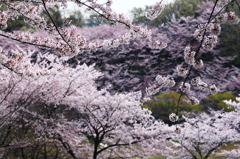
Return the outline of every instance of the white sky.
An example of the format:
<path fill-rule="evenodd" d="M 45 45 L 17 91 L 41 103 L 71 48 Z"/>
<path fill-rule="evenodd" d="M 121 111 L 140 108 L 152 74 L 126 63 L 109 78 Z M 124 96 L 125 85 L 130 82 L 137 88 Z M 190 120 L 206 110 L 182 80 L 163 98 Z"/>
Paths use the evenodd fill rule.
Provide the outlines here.
<path fill-rule="evenodd" d="M 142 8 L 146 6 L 146 5 L 150 6 L 156 4 L 154 3 L 161 1 L 159 0 L 111 0 L 113 1 L 112 8 L 115 12 L 120 13 L 125 13 L 123 14 L 127 15 L 127 13 L 135 7 L 139 8 L 140 7 Z M 75 10 L 76 9 L 75 6 L 77 6 L 73 3 L 69 3 L 71 4 L 68 4 L 68 8 L 71 10 Z M 175 1 L 173 0 L 163 0 L 163 3 L 165 4 Z M 101 3 L 105 3 L 108 1 L 106 0 L 97 0 L 98 3 L 103 4 Z M 65 14 L 67 14 L 66 12 Z"/>
<path fill-rule="evenodd" d="M 122 13 L 126 14 L 129 11 L 135 7 L 139 8 L 140 7 L 142 8 L 146 6 L 146 5 L 150 6 L 156 4 L 154 3 L 161 1 L 159 0 L 111 0 L 113 1 L 112 8 L 118 13 Z M 163 3 L 165 4 L 175 1 L 173 0 L 163 0 Z M 106 3 L 107 0 L 97 0 L 98 3 Z"/>

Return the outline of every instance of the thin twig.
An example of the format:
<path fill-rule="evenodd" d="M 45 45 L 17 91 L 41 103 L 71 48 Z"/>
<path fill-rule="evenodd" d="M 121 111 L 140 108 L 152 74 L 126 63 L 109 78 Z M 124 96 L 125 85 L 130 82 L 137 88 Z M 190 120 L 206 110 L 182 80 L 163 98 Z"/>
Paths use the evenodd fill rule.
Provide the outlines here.
<path fill-rule="evenodd" d="M 206 29 L 203 34 L 203 37 L 197 49 L 195 56 L 196 57 L 198 53 L 199 53 L 201 48 L 206 34 Z M 214 12 L 215 8 L 217 4 L 218 0 L 216 0 L 215 4 L 214 5 L 211 13 L 207 23 L 208 24 L 210 23 Z M 177 108 L 176 115 L 178 115 L 179 109 L 180 100 L 182 97 L 183 93 L 180 89 L 180 93 L 181 91 L 177 104 Z M 189 69 L 188 73 L 185 79 L 184 80 L 183 85 L 185 84 L 191 73 L 191 71 L 193 67 L 192 64 Z"/>
<path fill-rule="evenodd" d="M 45 3 L 44 0 L 42 0 L 43 5 L 45 10 L 47 14 L 54 26 L 56 30 L 63 40 L 70 48 L 73 53 L 73 48 L 72 47 L 66 40 L 61 33 L 57 26 L 52 17 L 48 11 Z"/>

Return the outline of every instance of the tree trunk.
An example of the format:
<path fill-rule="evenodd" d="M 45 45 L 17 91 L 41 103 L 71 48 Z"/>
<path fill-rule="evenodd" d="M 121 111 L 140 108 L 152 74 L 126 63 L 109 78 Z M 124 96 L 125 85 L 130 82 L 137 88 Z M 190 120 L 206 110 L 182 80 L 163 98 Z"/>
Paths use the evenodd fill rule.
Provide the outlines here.
<path fill-rule="evenodd" d="M 93 159 L 97 159 L 98 152 L 97 151 L 98 144 L 95 143 L 94 146 Z"/>

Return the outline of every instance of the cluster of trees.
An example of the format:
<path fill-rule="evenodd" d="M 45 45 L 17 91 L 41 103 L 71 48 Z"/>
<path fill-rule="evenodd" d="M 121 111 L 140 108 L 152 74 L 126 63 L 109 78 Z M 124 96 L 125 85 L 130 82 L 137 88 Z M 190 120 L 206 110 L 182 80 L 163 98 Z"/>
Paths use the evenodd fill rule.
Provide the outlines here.
<path fill-rule="evenodd" d="M 2 77 L 10 77 L 1 83 L 1 140 L 0 149 L 2 158 L 65 158 L 84 158 L 88 157 L 99 158 L 107 158 L 113 156 L 129 157 L 150 155 L 160 151 L 162 145 L 160 141 L 166 139 L 162 137 L 163 131 L 158 131 L 164 127 L 164 123 L 155 121 L 148 109 L 142 109 L 140 102 L 140 96 L 139 92 L 133 93 L 111 95 L 106 89 L 98 90 L 95 86 L 94 81 L 101 73 L 95 70 L 92 66 L 80 65 L 75 68 L 68 68 L 59 72 L 46 76 L 39 76 L 34 78 L 22 77 L 4 69 L 1 70 Z M 157 143 L 152 148 L 153 137 Z"/>
<path fill-rule="evenodd" d="M 63 27 L 70 26 L 67 24 L 66 23 L 71 21 L 71 24 L 76 26 L 79 27 L 93 27 L 98 26 L 102 24 L 106 24 L 107 22 L 103 20 L 95 13 L 94 12 L 90 13 L 88 14 L 90 14 L 88 18 L 84 16 L 82 12 L 78 10 L 72 10 L 66 11 L 70 14 L 66 17 L 61 14 L 61 10 L 59 4 L 57 4 L 50 8 L 49 7 L 49 11 L 53 19 L 58 27 Z M 19 16 L 18 19 L 14 20 L 10 19 L 8 21 L 8 26 L 5 30 L 11 32 L 15 30 L 32 31 L 36 31 L 24 22 L 24 16 Z M 7 9 L 7 5 L 6 4 L 2 4 L 0 8 L 0 11 L 3 11 Z M 49 23 L 50 21 L 45 11 L 41 14 L 46 18 Z"/>
<path fill-rule="evenodd" d="M 150 21 L 150 20 L 145 17 L 145 13 L 149 10 L 150 6 L 146 6 L 145 8 L 135 8 L 131 10 L 131 13 L 133 17 L 133 23 L 137 24 L 141 24 L 153 26 L 157 27 L 163 24 L 165 24 L 169 22 L 173 19 L 177 20 L 183 16 L 185 17 L 192 16 L 196 18 L 198 16 L 196 12 L 195 12 L 204 0 L 195 0 L 197 1 L 191 0 L 175 0 L 174 2 L 166 5 L 161 14 L 156 17 L 155 19 Z"/>
<path fill-rule="evenodd" d="M 197 47 L 184 46 L 184 65 L 177 66 L 176 74 L 185 77 L 179 88 L 180 94 L 173 93 L 156 96 L 157 101 L 146 106 L 153 110 L 161 101 L 161 106 L 170 107 L 171 112 L 166 108 L 166 112 L 170 114 L 169 119 L 177 124 L 170 126 L 162 121 L 156 119 L 151 115 L 151 111 L 142 107 L 142 101 L 147 100 L 140 92 L 110 93 L 108 87 L 103 89 L 97 89 L 95 81 L 102 73 L 85 64 L 76 64 L 75 67 L 68 66 L 67 61 L 70 57 L 87 50 L 93 51 L 104 48 L 110 48 L 125 44 L 129 44 L 132 39 L 139 37 L 149 40 L 149 45 L 155 49 L 162 49 L 167 47 L 166 43 L 155 40 L 151 34 L 151 30 L 134 24 L 122 14 L 118 15 L 111 10 L 111 0 L 103 4 L 90 0 L 84 2 L 76 0 L 75 3 L 80 6 L 86 6 L 112 25 L 120 25 L 126 27 L 126 32 L 114 39 L 104 39 L 100 42 L 96 40 L 88 41 L 81 35 L 77 33 L 74 26 L 61 28 L 57 22 L 59 18 L 51 16 L 53 11 L 51 7 L 58 3 L 64 6 L 66 1 L 44 0 L 40 1 L 24 1 L 20 2 L 8 1 L 3 2 L 7 7 L 0 14 L 1 31 L 0 36 L 28 45 L 40 48 L 44 48 L 50 53 L 45 53 L 40 49 L 24 48 L 16 47 L 10 50 L 6 48 L 0 48 L 0 134 L 0 158 L 84 158 L 122 158 L 145 157 L 150 155 L 161 154 L 169 158 L 197 158 L 222 157 L 237 158 L 239 151 L 235 151 L 230 154 L 226 152 L 216 152 L 223 145 L 240 141 L 239 126 L 239 106 L 240 98 L 235 99 L 239 102 L 223 101 L 233 107 L 235 111 L 221 111 L 211 110 L 207 113 L 194 114 L 193 109 L 200 109 L 200 106 L 189 107 L 192 105 L 197 105 L 199 101 L 189 93 L 190 87 L 195 87 L 203 91 L 207 90 L 212 94 L 217 93 L 219 89 L 214 85 L 210 86 L 199 78 L 188 79 L 192 69 L 199 69 L 204 65 L 198 56 L 201 49 L 211 49 L 216 43 L 217 35 L 220 30 L 220 23 L 224 22 L 231 23 L 238 23 L 238 18 L 234 13 L 224 9 L 235 1 L 222 0 L 223 5 L 216 0 L 214 4 L 206 1 L 205 6 L 210 6 L 210 10 L 203 15 L 206 19 L 202 18 L 196 19 L 201 23 L 195 33 L 195 46 L 200 43 Z M 28 32 L 15 31 L 8 33 L 9 19 L 15 20 L 21 15 L 25 22 L 34 29 L 42 31 L 42 36 L 37 36 Z M 146 89 L 148 95 L 155 95 L 161 88 L 175 87 L 176 81 L 170 76 L 165 76 L 157 75 L 156 84 Z M 154 18 L 163 8 L 160 2 L 155 4 L 148 13 L 148 17 Z M 186 18 L 187 23 L 195 21 Z M 213 95 L 208 98 L 216 98 L 220 96 Z M 183 6 L 181 13 L 185 14 Z M 167 120 L 165 114 L 163 121 Z M 220 102 L 227 98 L 221 98 Z"/>

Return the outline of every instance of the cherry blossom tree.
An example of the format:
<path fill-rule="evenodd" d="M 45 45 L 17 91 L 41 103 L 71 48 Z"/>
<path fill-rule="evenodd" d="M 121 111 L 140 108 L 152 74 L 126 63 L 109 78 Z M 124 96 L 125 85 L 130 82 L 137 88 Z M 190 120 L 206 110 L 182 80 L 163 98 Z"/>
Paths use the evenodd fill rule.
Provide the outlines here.
<path fill-rule="evenodd" d="M 173 149 L 169 151 L 169 156 L 173 154 L 172 158 L 196 158 L 194 159 L 201 158 L 199 159 L 215 158 L 226 155 L 218 150 L 224 145 L 237 142 L 239 141 L 239 133 L 236 129 L 232 128 L 231 123 L 229 122 L 224 122 L 225 119 L 223 119 L 225 114 L 222 112 L 211 111 L 211 114 L 202 113 L 197 116 L 191 117 L 184 117 L 186 122 L 180 124 L 172 135 L 168 145 Z"/>
<path fill-rule="evenodd" d="M 240 125 L 240 121 L 238 117 L 240 112 L 239 110 L 240 108 L 240 97 L 236 97 L 236 101 L 230 100 L 224 100 L 224 101 L 229 107 L 234 108 L 234 111 L 227 113 L 225 113 L 223 114 L 222 123 L 230 123 L 231 127 L 231 129 L 236 129 L 238 132 L 239 135 Z M 230 159 L 235 159 L 239 157 L 239 144 L 237 143 L 235 143 L 235 149 L 233 149 L 229 151 L 222 151 L 221 154 L 222 155 L 227 158 Z"/>
<path fill-rule="evenodd" d="M 220 158 L 218 157 L 233 159 L 239 158 L 239 128 L 239 114 L 240 98 L 236 96 L 236 101 L 228 100 L 223 101 L 231 107 L 236 110 L 229 112 L 209 110 L 209 113 L 202 113 L 198 114 L 186 113 L 183 117 L 185 120 L 185 122 L 171 127 L 176 132 L 171 134 L 167 141 L 166 145 L 170 148 L 165 150 L 164 154 L 168 154 L 169 158 L 199 158 L 203 159 L 212 158 Z M 175 114 L 171 114 L 169 117 L 172 122 L 176 122 L 178 120 L 178 116 Z M 227 146 L 231 144 L 235 146 L 230 150 L 220 149 L 224 147 L 222 146 Z"/>
<path fill-rule="evenodd" d="M 167 126 L 160 122 L 154 120 L 149 110 L 142 109 L 139 102 L 141 96 L 139 93 L 121 94 L 116 94 L 113 96 L 104 90 L 95 93 L 89 86 L 85 86 L 88 88 L 79 90 L 77 97 L 70 97 L 68 105 L 71 105 L 82 113 L 80 119 L 72 123 L 72 127 L 76 129 L 76 133 L 84 133 L 88 136 L 89 140 L 92 140 L 93 144 L 90 152 L 93 152 L 93 158 L 97 158 L 97 156 L 104 158 L 109 158 L 115 156 L 126 158 L 131 158 L 135 156 L 145 156 L 159 153 L 162 151 L 165 139 L 166 139 L 164 134 L 167 134 Z M 87 97 L 83 95 L 83 90 L 88 91 L 89 96 Z"/>

